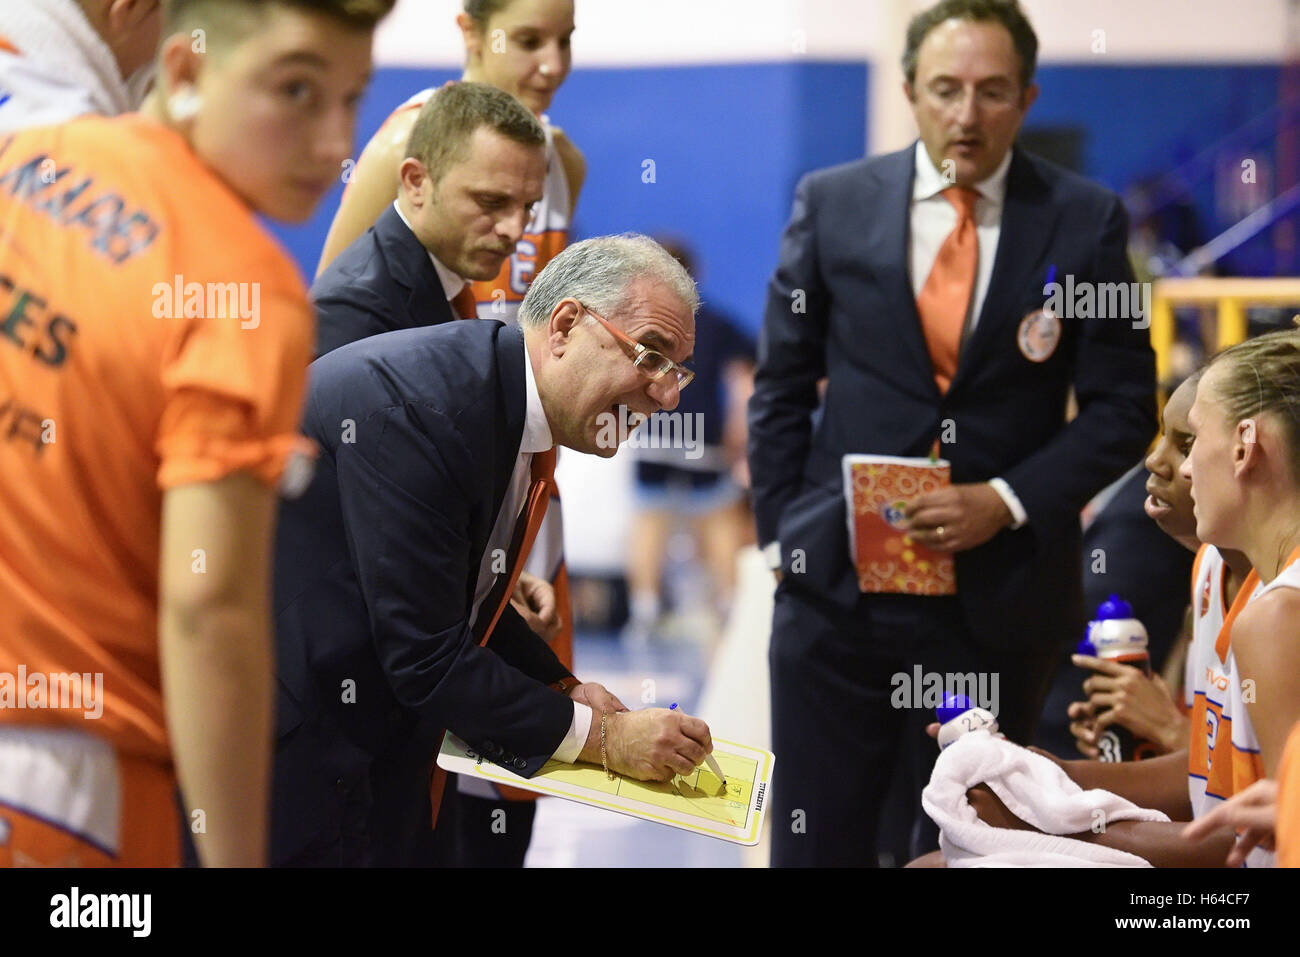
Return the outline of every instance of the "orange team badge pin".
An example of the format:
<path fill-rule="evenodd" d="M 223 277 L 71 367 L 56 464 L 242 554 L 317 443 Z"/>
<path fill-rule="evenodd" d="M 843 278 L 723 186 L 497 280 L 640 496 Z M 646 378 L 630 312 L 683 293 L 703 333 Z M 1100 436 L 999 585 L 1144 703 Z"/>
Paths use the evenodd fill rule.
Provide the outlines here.
<path fill-rule="evenodd" d="M 1026 314 L 1019 326 L 1017 336 L 1017 343 L 1022 354 L 1030 361 L 1037 363 L 1045 362 L 1055 351 L 1060 341 L 1062 327 L 1059 319 L 1047 306 Z"/>

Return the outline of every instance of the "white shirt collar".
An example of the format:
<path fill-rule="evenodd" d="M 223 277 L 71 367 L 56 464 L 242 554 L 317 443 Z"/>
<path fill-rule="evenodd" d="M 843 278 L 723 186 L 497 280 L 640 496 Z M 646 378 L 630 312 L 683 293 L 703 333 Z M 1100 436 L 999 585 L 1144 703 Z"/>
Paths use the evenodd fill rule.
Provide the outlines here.
<path fill-rule="evenodd" d="M 554 446 L 554 442 L 538 391 L 527 342 L 524 342 L 526 393 L 526 411 L 524 427 L 519 454 L 546 452 Z"/>
<path fill-rule="evenodd" d="M 465 279 L 441 263 L 438 258 L 426 249 L 426 250 L 438 276 L 445 295 L 448 301 L 453 300 L 468 283 Z M 401 210 L 399 201 L 395 200 L 393 206 L 403 223 L 411 230 L 411 224 Z"/>
<path fill-rule="evenodd" d="M 912 196 L 913 202 L 922 201 L 937 196 L 945 189 L 949 188 L 952 184 L 946 180 L 930 159 L 923 141 L 918 140 L 915 147 L 915 172 Z M 1005 197 L 1006 179 L 1011 157 L 1009 149 L 996 169 L 985 179 L 975 184 L 975 188 L 982 198 L 1000 207 Z"/>

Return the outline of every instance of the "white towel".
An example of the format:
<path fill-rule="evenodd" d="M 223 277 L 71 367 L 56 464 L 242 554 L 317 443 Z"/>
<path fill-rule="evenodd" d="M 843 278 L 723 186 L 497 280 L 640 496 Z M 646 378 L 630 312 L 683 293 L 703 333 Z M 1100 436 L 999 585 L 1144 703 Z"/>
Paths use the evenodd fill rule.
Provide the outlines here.
<path fill-rule="evenodd" d="M 19 50 L 18 56 L 0 51 L 0 132 L 8 132 L 29 126 L 60 122 L 85 113 L 113 116 L 138 108 L 153 72 L 152 62 L 124 80 L 111 50 L 87 19 L 76 0 L 4 0 L 0 5 L 0 34 Z"/>
<path fill-rule="evenodd" d="M 984 730 L 965 734 L 941 753 L 921 798 L 924 809 L 940 828 L 940 846 L 949 867 L 1013 866 L 1082 867 L 1150 867 L 1149 863 L 1136 855 L 1058 835 L 1089 832 L 1099 820 L 1108 824 L 1124 820 L 1169 821 L 1162 812 L 1142 808 L 1104 789 L 1081 790 L 1056 763 Z M 979 819 L 966 797 L 966 790 L 980 783 L 986 784 L 1016 816 L 1045 833 L 991 827 Z"/>

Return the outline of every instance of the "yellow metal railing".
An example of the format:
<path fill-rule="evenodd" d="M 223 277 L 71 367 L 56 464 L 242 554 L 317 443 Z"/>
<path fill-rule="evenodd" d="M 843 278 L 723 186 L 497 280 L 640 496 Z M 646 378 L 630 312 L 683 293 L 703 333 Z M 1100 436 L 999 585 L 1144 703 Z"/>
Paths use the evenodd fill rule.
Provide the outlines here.
<path fill-rule="evenodd" d="M 1179 306 L 1217 306 L 1217 325 L 1213 342 L 1202 342 L 1207 355 L 1245 340 L 1247 333 L 1247 306 L 1300 306 L 1300 278 L 1231 278 L 1193 277 L 1155 280 L 1152 285 L 1150 335 L 1157 362 L 1157 380 L 1163 388 L 1171 372 L 1172 352 L 1177 337 L 1173 311 Z"/>

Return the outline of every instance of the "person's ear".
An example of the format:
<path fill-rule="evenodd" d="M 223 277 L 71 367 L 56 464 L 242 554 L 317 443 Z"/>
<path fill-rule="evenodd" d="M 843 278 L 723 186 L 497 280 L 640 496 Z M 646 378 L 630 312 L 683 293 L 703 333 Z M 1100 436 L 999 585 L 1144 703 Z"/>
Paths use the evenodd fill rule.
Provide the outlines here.
<path fill-rule="evenodd" d="M 1259 445 L 1258 427 L 1257 422 L 1254 418 L 1242 419 L 1237 425 L 1234 436 L 1233 455 L 1234 476 L 1240 477 L 1256 465 L 1259 461 L 1262 454 Z"/>
<path fill-rule="evenodd" d="M 432 189 L 433 183 L 423 162 L 414 157 L 406 157 L 399 166 L 399 183 L 408 201 L 416 208 L 423 207 L 428 201 L 426 192 Z"/>
<path fill-rule="evenodd" d="M 466 52 L 466 59 L 469 64 L 481 59 L 485 37 L 476 21 L 466 13 L 462 12 L 456 16 L 456 22 L 462 34 Z"/>
<path fill-rule="evenodd" d="M 1022 91 L 1020 108 L 1022 113 L 1026 113 L 1038 97 L 1040 92 L 1039 86 L 1035 83 L 1032 83 Z"/>
<path fill-rule="evenodd" d="M 160 6 L 160 0 L 110 0 L 105 14 L 105 18 L 110 36 L 118 36 L 128 33 L 157 12 Z"/>
<path fill-rule="evenodd" d="M 916 102 L 914 89 L 911 83 L 905 80 L 902 85 L 902 89 L 909 103 L 915 106 Z"/>
<path fill-rule="evenodd" d="M 205 58 L 203 54 L 194 51 L 189 35 L 178 33 L 167 38 L 163 43 L 158 56 L 158 87 L 165 98 L 169 114 L 174 122 L 182 122 L 192 118 L 199 108 L 199 86 Z"/>
<path fill-rule="evenodd" d="M 548 344 L 551 354 L 557 358 L 562 357 L 569 347 L 573 330 L 581 321 L 583 317 L 582 308 L 576 299 L 566 297 L 556 305 L 551 314 L 548 326 Z"/>

